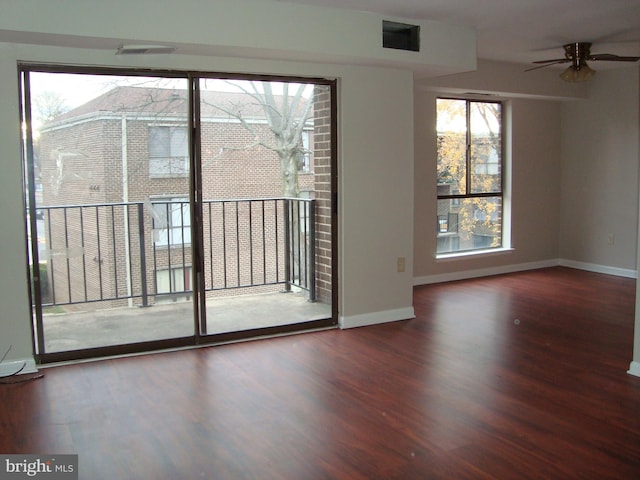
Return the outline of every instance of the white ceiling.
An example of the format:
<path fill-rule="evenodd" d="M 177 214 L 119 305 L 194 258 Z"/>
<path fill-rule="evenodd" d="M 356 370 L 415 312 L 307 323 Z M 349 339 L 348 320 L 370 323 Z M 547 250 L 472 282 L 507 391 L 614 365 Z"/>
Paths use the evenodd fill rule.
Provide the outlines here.
<path fill-rule="evenodd" d="M 359 10 L 408 19 L 435 21 L 450 24 L 472 27 L 477 30 L 478 58 L 483 59 L 525 64 L 538 60 L 563 57 L 562 45 L 567 43 L 588 41 L 593 43 L 591 53 L 610 53 L 618 55 L 640 56 L 640 0 L 262 0 L 276 1 Z M 612 62 L 598 62 L 598 69 L 629 65 L 628 63 Z"/>
<path fill-rule="evenodd" d="M 521 64 L 530 66 L 532 61 L 559 58 L 565 56 L 562 47 L 565 43 L 592 41 L 591 54 L 608 53 L 624 56 L 640 56 L 640 0 L 252 0 L 263 2 L 293 3 L 346 9 L 370 12 L 396 19 L 436 21 L 440 23 L 474 28 L 477 33 L 477 57 L 481 59 Z M 123 40 L 62 35 L 51 35 L 28 32 L 4 30 L 0 32 L 0 41 L 78 47 L 80 39 L 83 48 L 112 49 Z M 639 63 L 619 62 L 597 62 L 596 70 L 637 66 Z M 566 64 L 548 68 L 566 68 Z M 214 2 L 219 0 L 200 0 L 204 2 Z"/>

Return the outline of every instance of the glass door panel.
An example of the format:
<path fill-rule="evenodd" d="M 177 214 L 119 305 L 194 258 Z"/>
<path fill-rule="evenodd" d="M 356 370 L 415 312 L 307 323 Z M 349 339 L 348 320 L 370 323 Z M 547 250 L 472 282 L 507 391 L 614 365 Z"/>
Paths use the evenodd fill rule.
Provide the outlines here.
<path fill-rule="evenodd" d="M 331 164 L 331 86 L 319 84 L 201 78 L 199 82 L 199 151 L 201 174 L 204 299 L 200 334 L 207 335 L 268 329 L 332 318 L 331 251 Z"/>
<path fill-rule="evenodd" d="M 39 287 L 34 306 L 39 353 L 43 354 L 155 341 L 194 335 L 192 282 L 188 280 L 191 270 L 190 169 L 188 80 L 184 78 L 151 77 L 45 71 L 28 71 L 23 74 L 23 112 L 28 128 L 25 135 L 29 233 L 37 248 L 31 248 L 31 269 Z"/>

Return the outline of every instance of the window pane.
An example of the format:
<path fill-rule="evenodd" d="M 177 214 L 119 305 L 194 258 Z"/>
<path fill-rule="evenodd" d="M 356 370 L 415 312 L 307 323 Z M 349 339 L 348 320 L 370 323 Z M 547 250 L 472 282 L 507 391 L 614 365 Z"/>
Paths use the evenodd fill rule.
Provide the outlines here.
<path fill-rule="evenodd" d="M 470 102 L 470 133 L 471 141 L 470 150 L 471 180 L 470 193 L 500 193 L 502 184 L 501 177 L 501 120 L 500 103 Z"/>
<path fill-rule="evenodd" d="M 188 175 L 189 166 L 188 161 L 188 156 L 182 157 L 172 157 L 170 160 L 170 169 L 171 175 L 175 177 Z"/>
<path fill-rule="evenodd" d="M 188 157 L 188 136 L 186 127 L 176 127 L 171 129 L 171 150 L 170 155 L 173 157 Z"/>
<path fill-rule="evenodd" d="M 300 153 L 299 163 L 298 168 L 299 172 L 304 173 L 310 172 L 311 168 L 311 159 L 310 136 L 311 131 L 306 130 L 302 132 L 301 141 L 303 150 Z"/>
<path fill-rule="evenodd" d="M 169 140 L 169 131 L 168 127 L 149 127 L 149 137 L 148 141 L 149 147 L 149 157 L 166 157 L 170 155 Z"/>
<path fill-rule="evenodd" d="M 153 225 L 154 241 L 157 246 L 167 246 L 180 247 L 191 243 L 190 226 L 190 207 L 187 198 L 166 198 L 162 200 L 154 200 L 152 204 L 153 212 Z"/>
<path fill-rule="evenodd" d="M 501 247 L 502 218 L 502 200 L 500 196 L 491 197 L 456 199 L 444 199 L 438 200 L 437 212 L 438 220 L 436 227 L 437 237 L 437 254 L 450 253 L 458 251 Z"/>
<path fill-rule="evenodd" d="M 188 175 L 188 160 L 189 156 L 188 139 L 188 131 L 186 127 L 151 126 L 149 129 L 149 173 L 152 178 L 163 177 L 179 177 Z"/>
<path fill-rule="evenodd" d="M 149 169 L 150 177 L 171 177 L 170 159 L 166 158 L 149 158 Z"/>
<path fill-rule="evenodd" d="M 466 100 L 437 99 L 437 177 L 438 185 L 448 185 L 449 193 L 466 193 L 466 146 L 467 142 L 466 111 Z"/>

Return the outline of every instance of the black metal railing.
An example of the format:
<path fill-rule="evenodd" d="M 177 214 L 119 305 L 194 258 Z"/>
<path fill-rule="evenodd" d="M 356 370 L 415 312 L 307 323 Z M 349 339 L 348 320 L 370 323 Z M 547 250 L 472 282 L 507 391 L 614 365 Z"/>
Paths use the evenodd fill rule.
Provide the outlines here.
<path fill-rule="evenodd" d="M 43 306 L 104 302 L 137 304 L 143 306 L 189 297 L 193 293 L 192 274 L 196 257 L 192 249 L 192 218 L 189 201 L 174 198 L 138 202 L 38 207 L 37 218 L 38 260 L 42 302 Z M 202 207 L 202 274 L 205 292 L 230 289 L 248 289 L 261 286 L 283 285 L 285 291 L 296 289 L 307 291 L 310 300 L 315 302 L 315 201 L 307 199 L 281 198 L 231 199 L 204 201 Z"/>

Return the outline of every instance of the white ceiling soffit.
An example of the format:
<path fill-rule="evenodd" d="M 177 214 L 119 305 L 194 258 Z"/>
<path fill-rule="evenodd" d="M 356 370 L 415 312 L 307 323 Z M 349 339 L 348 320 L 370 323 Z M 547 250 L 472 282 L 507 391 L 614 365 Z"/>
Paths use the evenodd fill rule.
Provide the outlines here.
<path fill-rule="evenodd" d="M 66 4 L 73 5 L 74 14 L 70 15 L 55 2 L 47 0 L 22 0 L 3 5 L 0 17 L 0 42 L 7 42 L 80 48 L 110 49 L 114 51 L 126 44 L 175 47 L 175 54 L 220 55 L 301 61 L 390 66 L 411 69 L 425 76 L 448 74 L 473 70 L 476 66 L 476 36 L 474 28 L 427 20 L 411 20 L 412 24 L 420 27 L 422 48 L 417 52 L 382 48 L 382 20 L 398 20 L 384 15 L 350 10 L 301 5 L 268 0 L 220 1 L 182 0 L 178 9 L 165 9 L 154 0 L 111 0 L 107 2 L 92 0 L 67 0 Z"/>

